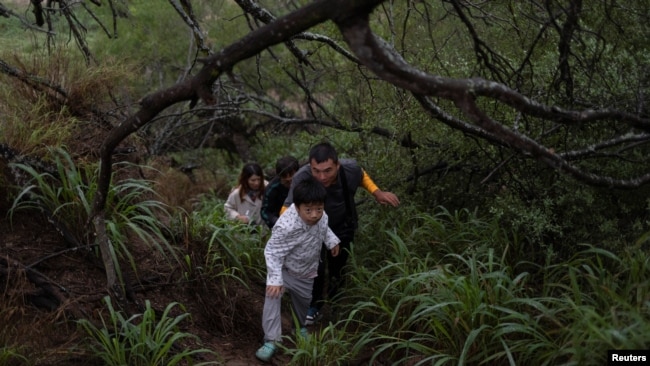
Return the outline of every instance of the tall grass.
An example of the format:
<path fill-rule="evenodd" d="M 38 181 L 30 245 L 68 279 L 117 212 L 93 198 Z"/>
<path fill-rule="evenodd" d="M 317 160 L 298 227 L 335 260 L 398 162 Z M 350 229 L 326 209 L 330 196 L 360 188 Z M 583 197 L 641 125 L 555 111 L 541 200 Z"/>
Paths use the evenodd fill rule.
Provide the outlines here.
<path fill-rule="evenodd" d="M 51 52 L 41 49 L 27 49 L 40 44 L 39 40 L 27 41 L 25 37 L 11 37 L 13 41 L 20 38 L 20 46 L 0 48 L 0 56 L 26 75 L 21 78 L 0 75 L 0 101 L 0 114 L 2 118 L 0 125 L 0 134 L 2 142 L 13 148 L 29 154 L 40 155 L 46 153 L 46 146 L 70 146 L 72 151 L 96 150 L 101 143 L 107 130 L 119 123 L 117 109 L 122 110 L 126 108 L 120 100 L 127 98 L 137 69 L 123 57 L 108 56 L 102 59 L 101 65 L 81 66 L 81 55 L 74 49 L 76 46 L 65 41 L 48 47 Z M 0 43 L 7 38 L 4 31 L 0 38 Z"/>
<path fill-rule="evenodd" d="M 259 309 L 253 299 L 263 300 L 266 270 L 263 252 L 268 232 L 248 225 L 244 225 L 227 219 L 223 207 L 224 201 L 213 195 L 204 195 L 197 203 L 191 213 L 183 213 L 175 222 L 175 232 L 183 237 L 187 245 L 187 254 L 185 258 L 184 278 L 191 293 L 197 301 L 211 328 L 226 334 L 240 334 L 242 327 L 249 329 L 251 325 L 259 323 Z"/>
<path fill-rule="evenodd" d="M 237 279 L 241 283 L 246 285 L 250 282 L 264 282 L 266 277 L 263 250 L 270 233 L 265 227 L 251 226 L 227 219 L 223 210 L 224 201 L 212 195 L 204 195 L 195 206 L 193 211 L 185 216 L 179 228 L 190 240 L 199 242 L 205 245 L 206 251 L 197 268 L 210 278 L 226 276 Z"/>
<path fill-rule="evenodd" d="M 623 349 L 649 349 L 650 342 L 650 260 L 642 250 L 631 248 L 618 255 L 589 245 L 583 245 L 584 249 L 567 262 L 547 266 L 547 277 L 543 295 L 555 299 L 557 312 L 556 319 L 566 326 L 559 332 L 562 342 L 558 351 L 565 356 L 574 364 L 594 364 L 605 361 L 602 354 L 592 350 Z"/>
<path fill-rule="evenodd" d="M 93 231 L 90 225 L 90 218 L 94 196 L 97 191 L 97 166 L 90 164 L 81 164 L 77 166 L 71 156 L 64 149 L 54 149 L 52 153 L 56 172 L 41 172 L 26 164 L 11 164 L 14 168 L 24 172 L 28 178 L 28 182 L 18 193 L 9 212 L 11 219 L 17 210 L 37 210 L 43 212 L 55 226 L 66 238 L 70 245 L 87 247 L 92 245 L 94 241 Z M 166 207 L 155 199 L 155 194 L 150 183 L 144 180 L 128 178 L 120 180 L 113 179 L 107 198 L 106 211 L 106 222 L 107 230 L 115 255 L 113 259 L 119 269 L 119 259 L 126 259 L 133 269 L 138 270 L 129 243 L 133 240 L 139 240 L 151 246 L 169 260 L 176 259 L 176 251 L 169 239 L 168 229 L 160 223 L 168 220 L 168 213 Z M 123 165 L 121 169 L 128 169 L 129 165 Z M 119 174 L 119 170 L 114 173 Z"/>
<path fill-rule="evenodd" d="M 85 319 L 79 321 L 80 326 L 87 332 L 92 341 L 90 347 L 105 365 L 116 366 L 128 365 L 133 366 L 146 366 L 163 365 L 167 366 L 193 364 L 195 356 L 212 352 L 206 349 L 191 349 L 181 343 L 185 341 L 198 339 L 194 335 L 183 332 L 179 329 L 179 324 L 188 317 L 188 312 L 174 317 L 170 314 L 175 307 L 180 305 L 176 303 L 169 303 L 158 319 L 155 311 L 148 300 L 145 303 L 145 309 L 143 313 L 134 315 L 127 319 L 121 312 L 114 310 L 109 296 L 104 298 L 108 311 L 108 320 L 101 318 L 102 326 L 98 327 Z M 219 364 L 216 362 L 202 362 L 195 365 Z"/>
<path fill-rule="evenodd" d="M 605 363 L 608 349 L 647 349 L 650 344 L 650 261 L 637 245 L 619 254 L 588 245 L 579 247 L 572 259 L 556 263 L 551 245 L 536 249 L 533 244 L 511 232 L 495 220 L 479 218 L 473 210 L 450 212 L 441 208 L 430 214 L 409 210 L 406 206 L 398 217 L 386 210 L 372 217 L 375 222 L 363 221 L 349 261 L 349 278 L 342 301 L 331 305 L 331 322 L 284 349 L 293 364 L 312 365 L 362 363 L 366 364 L 457 365 L 599 365 Z M 194 229 L 206 239 L 208 255 L 203 258 L 203 270 L 212 270 L 224 278 L 231 276 L 246 284 L 257 278 L 263 283 L 263 239 L 223 219 L 222 202 L 206 201 L 205 210 L 197 209 Z"/>
<path fill-rule="evenodd" d="M 353 354 L 354 349 L 346 330 L 333 324 L 328 325 L 311 333 L 306 337 L 297 336 L 293 342 L 290 341 L 280 345 L 285 353 L 291 357 L 290 364 L 295 365 L 319 365 L 323 366 L 340 364 L 344 360 L 350 360 Z"/>
<path fill-rule="evenodd" d="M 470 212 L 451 213 L 443 211 L 433 215 L 419 214 L 392 223 L 395 229 L 374 234 L 372 246 L 360 239 L 350 261 L 350 281 L 342 308 L 347 315 L 336 326 L 347 330 L 354 350 L 350 358 L 371 352 L 369 363 L 458 365 L 477 364 L 596 365 L 606 363 L 607 349 L 646 349 L 650 344 L 650 262 L 640 249 L 631 249 L 620 256 L 589 245 L 565 263 L 528 263 L 523 252 L 512 251 L 520 245 L 495 222 L 478 218 Z"/>

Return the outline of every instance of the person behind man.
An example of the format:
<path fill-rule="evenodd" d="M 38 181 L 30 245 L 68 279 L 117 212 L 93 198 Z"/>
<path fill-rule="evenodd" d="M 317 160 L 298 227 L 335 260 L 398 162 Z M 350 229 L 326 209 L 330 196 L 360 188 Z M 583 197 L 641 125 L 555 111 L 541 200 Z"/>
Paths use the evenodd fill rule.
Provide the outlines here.
<path fill-rule="evenodd" d="M 325 141 L 312 147 L 309 154 L 309 164 L 302 167 L 294 175 L 292 185 L 283 207 L 289 207 L 294 201 L 294 188 L 304 180 L 314 177 L 326 188 L 325 210 L 329 218 L 329 226 L 340 240 L 340 253 L 336 259 L 322 250 L 318 276 L 314 282 L 311 305 L 305 322 L 308 326 L 319 320 L 324 298 L 323 294 L 325 281 L 325 263 L 327 263 L 328 277 L 328 299 L 333 300 L 342 284 L 343 276 L 343 269 L 347 261 L 351 242 L 353 241 L 358 219 L 354 199 L 355 193 L 360 186 L 372 194 L 376 201 L 381 204 L 388 204 L 395 207 L 400 203 L 398 197 L 393 193 L 380 190 L 365 171 L 352 159 L 339 159 L 335 148 Z"/>
<path fill-rule="evenodd" d="M 328 217 L 323 208 L 327 190 L 315 179 L 311 177 L 302 181 L 293 188 L 293 203 L 278 220 L 272 230 L 272 234 L 265 247 L 264 253 L 267 267 L 266 291 L 263 312 L 262 326 L 264 331 L 264 344 L 255 354 L 258 359 L 267 362 L 271 359 L 282 337 L 281 320 L 281 297 L 286 289 L 291 297 L 293 311 L 300 325 L 300 334 L 305 336 L 307 332 L 304 323 L 310 304 L 314 279 L 317 275 L 318 264 L 322 245 L 324 244 L 334 258 L 339 254 L 339 240 L 328 226 Z"/>
<path fill-rule="evenodd" d="M 275 169 L 277 174 L 269 183 L 266 187 L 264 197 L 262 202 L 261 215 L 262 218 L 269 228 L 272 228 L 279 217 L 281 209 L 287 196 L 291 185 L 292 177 L 299 168 L 299 164 L 297 159 L 291 156 L 285 156 L 277 160 Z"/>
<path fill-rule="evenodd" d="M 247 163 L 243 167 L 238 179 L 238 184 L 231 192 L 224 205 L 226 217 L 231 220 L 239 221 L 245 224 L 256 225 L 262 224 L 260 213 L 265 187 L 265 181 L 263 171 L 260 165 L 256 163 Z"/>

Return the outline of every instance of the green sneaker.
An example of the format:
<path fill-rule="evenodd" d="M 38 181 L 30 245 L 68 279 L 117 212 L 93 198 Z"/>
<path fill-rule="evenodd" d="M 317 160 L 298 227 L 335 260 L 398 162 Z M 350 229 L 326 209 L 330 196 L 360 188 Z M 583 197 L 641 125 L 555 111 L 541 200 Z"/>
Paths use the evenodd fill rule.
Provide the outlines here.
<path fill-rule="evenodd" d="M 255 354 L 256 357 L 260 360 L 264 362 L 269 362 L 273 356 L 277 349 L 273 342 L 265 342 L 263 346 L 258 349 Z"/>

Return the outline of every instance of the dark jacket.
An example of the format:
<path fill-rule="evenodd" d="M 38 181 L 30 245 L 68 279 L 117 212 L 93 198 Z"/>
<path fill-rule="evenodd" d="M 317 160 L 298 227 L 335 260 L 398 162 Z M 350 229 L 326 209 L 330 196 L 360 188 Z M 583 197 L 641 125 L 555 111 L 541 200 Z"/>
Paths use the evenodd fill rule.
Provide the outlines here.
<path fill-rule="evenodd" d="M 281 184 L 279 176 L 275 176 L 265 188 L 265 192 L 261 209 L 261 216 L 263 220 L 269 228 L 272 228 L 279 217 L 282 206 L 289 192 L 290 189 Z"/>

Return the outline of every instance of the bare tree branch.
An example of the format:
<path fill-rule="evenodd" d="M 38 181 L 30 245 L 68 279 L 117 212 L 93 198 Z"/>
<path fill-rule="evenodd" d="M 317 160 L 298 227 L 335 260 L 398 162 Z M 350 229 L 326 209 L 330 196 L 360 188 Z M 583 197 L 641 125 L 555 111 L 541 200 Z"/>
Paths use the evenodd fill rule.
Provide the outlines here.
<path fill-rule="evenodd" d="M 13 67 L 4 61 L 0 59 L 0 72 L 16 78 L 38 90 L 47 91 L 46 93 L 54 92 L 55 98 L 67 98 L 68 96 L 67 92 L 59 85 L 54 84 L 47 80 L 23 71 Z"/>
<path fill-rule="evenodd" d="M 63 14 L 68 23 L 68 26 L 72 32 L 74 36 L 74 38 L 82 52 L 86 61 L 86 64 L 90 64 L 92 60 L 92 62 L 96 62 L 91 52 L 85 39 L 84 33 L 86 32 L 82 23 L 77 19 L 75 15 L 72 11 L 69 4 L 63 0 L 58 1 L 61 13 Z"/>
<path fill-rule="evenodd" d="M 204 37 L 204 33 L 196 20 L 195 16 L 192 9 L 191 2 L 187 0 L 181 0 L 181 4 L 178 3 L 177 0 L 169 0 L 169 2 L 172 6 L 177 12 L 186 24 L 189 26 L 193 33 L 195 42 L 199 51 L 205 56 L 209 56 L 213 54 L 213 52 L 206 44 Z"/>
<path fill-rule="evenodd" d="M 557 154 L 567 160 L 574 160 L 581 157 L 594 156 L 594 152 L 615 146 L 622 145 L 626 145 L 620 149 L 622 150 L 626 149 L 630 143 L 634 143 L 634 145 L 650 143 L 650 134 L 645 133 L 637 134 L 630 132 L 623 135 L 604 141 L 589 146 L 584 149 L 564 152 Z"/>
<path fill-rule="evenodd" d="M 579 15 L 582 10 L 582 0 L 573 0 L 568 4 L 567 8 L 562 10 L 567 16 L 565 21 L 561 28 L 556 23 L 556 27 L 561 36 L 558 44 L 559 58 L 558 62 L 560 74 L 560 78 L 555 81 L 554 86 L 558 90 L 561 84 L 564 84 L 565 94 L 568 101 L 573 101 L 574 97 L 573 93 L 574 87 L 574 82 L 569 62 L 569 58 L 571 54 L 571 45 L 575 33 L 579 28 L 578 19 L 579 21 Z M 552 14 L 552 10 L 550 7 L 550 1 L 547 1 L 546 4 L 549 14 L 551 14 L 551 19 L 556 19 Z"/>
<path fill-rule="evenodd" d="M 635 188 L 650 182 L 650 174 L 628 179 L 617 179 L 583 171 L 569 163 L 551 149 L 545 147 L 528 137 L 511 130 L 491 119 L 476 103 L 476 98 L 480 96 L 500 101 L 526 114 L 563 123 L 573 124 L 604 120 L 624 121 L 632 127 L 650 131 L 650 121 L 634 115 L 612 110 L 594 110 L 572 111 L 543 105 L 532 100 L 501 84 L 477 78 L 461 80 L 453 79 L 427 74 L 410 66 L 385 42 L 373 34 L 369 27 L 367 15 L 361 15 L 338 23 L 346 40 L 359 59 L 374 72 L 387 81 L 418 94 L 440 97 L 454 102 L 460 110 L 485 132 L 469 128 L 467 124 L 447 118 L 446 123 L 452 122 L 467 132 L 480 133 L 487 139 L 491 136 L 511 147 L 527 153 L 555 168 L 570 174 L 578 179 L 593 185 L 626 188 Z M 431 104 L 420 98 L 430 112 L 435 111 Z"/>
<path fill-rule="evenodd" d="M 261 20 L 265 25 L 275 20 L 275 18 L 270 12 L 265 9 L 261 7 L 257 3 L 250 0 L 236 0 L 237 4 L 245 11 L 250 14 L 256 19 Z M 312 66 L 308 59 L 306 58 L 306 54 L 299 49 L 294 42 L 290 41 L 285 41 L 284 43 L 290 51 L 298 60 L 306 65 Z"/>

